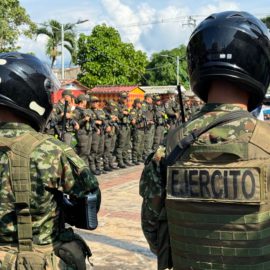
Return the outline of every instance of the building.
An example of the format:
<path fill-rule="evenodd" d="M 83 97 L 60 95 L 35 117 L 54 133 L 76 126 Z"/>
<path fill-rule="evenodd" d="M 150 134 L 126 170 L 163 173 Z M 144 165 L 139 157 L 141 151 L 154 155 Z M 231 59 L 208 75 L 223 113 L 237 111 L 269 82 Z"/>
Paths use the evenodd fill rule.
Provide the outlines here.
<path fill-rule="evenodd" d="M 119 94 L 125 92 L 128 94 L 128 107 L 131 107 L 133 103 L 134 99 L 138 98 L 142 100 L 144 99 L 144 90 L 140 89 L 142 88 L 138 86 L 97 86 L 87 92 L 90 96 L 93 95 L 98 97 L 101 101 L 101 106 L 103 106 L 106 101 L 111 99 L 117 101 L 119 97 Z"/>
<path fill-rule="evenodd" d="M 91 89 L 83 85 L 78 81 L 75 79 L 71 79 L 73 80 L 65 80 L 61 81 L 61 86 L 59 90 L 57 92 L 53 93 L 52 98 L 53 103 L 57 103 L 62 96 L 62 92 L 65 90 L 70 90 L 75 97 L 76 97 L 81 94 L 88 94 L 86 93 Z"/>
<path fill-rule="evenodd" d="M 167 100 L 168 98 L 168 94 L 174 92 L 177 94 L 177 86 L 175 85 L 170 85 L 168 86 L 140 86 L 141 89 L 145 91 L 145 94 L 149 94 L 154 96 L 155 95 L 159 95 L 163 101 Z M 182 85 L 181 87 L 181 91 L 185 93 L 186 92 L 187 92 L 185 88 Z"/>
<path fill-rule="evenodd" d="M 71 80 L 77 78 L 77 77 L 80 72 L 80 67 L 72 67 L 68 68 L 65 68 L 64 71 L 64 79 L 67 80 Z M 58 69 L 54 68 L 53 71 L 56 76 L 60 81 L 61 79 L 62 73 L 62 69 L 56 68 Z"/>

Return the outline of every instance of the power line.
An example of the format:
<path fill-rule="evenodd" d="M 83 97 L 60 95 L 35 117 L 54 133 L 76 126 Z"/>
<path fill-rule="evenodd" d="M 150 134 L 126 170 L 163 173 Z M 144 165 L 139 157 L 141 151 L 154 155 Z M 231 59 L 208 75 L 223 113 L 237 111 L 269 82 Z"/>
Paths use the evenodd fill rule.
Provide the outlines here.
<path fill-rule="evenodd" d="M 159 24 L 168 23 L 183 22 L 183 23 L 185 25 L 189 25 L 187 26 L 194 25 L 195 22 L 201 18 L 204 18 L 210 15 L 208 14 L 202 14 L 200 15 L 187 15 L 174 17 L 168 18 L 163 18 L 159 20 L 155 20 L 147 22 L 136 23 L 124 24 L 116 26 L 118 28 L 125 28 L 142 26 L 149 25 Z M 260 17 L 265 17 L 270 16 L 270 13 L 254 13 L 255 16 Z M 184 22 L 188 22 L 186 23 L 184 23 Z"/>

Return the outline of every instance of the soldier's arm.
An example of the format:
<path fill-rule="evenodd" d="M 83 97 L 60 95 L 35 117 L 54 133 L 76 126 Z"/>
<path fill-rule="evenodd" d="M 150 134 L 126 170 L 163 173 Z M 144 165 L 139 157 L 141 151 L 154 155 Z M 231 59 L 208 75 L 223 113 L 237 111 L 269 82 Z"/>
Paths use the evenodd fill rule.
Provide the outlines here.
<path fill-rule="evenodd" d="M 151 251 L 155 254 L 157 254 L 158 244 L 158 236 L 159 218 L 164 207 L 165 189 L 160 173 L 159 162 L 156 162 L 155 157 L 156 153 L 149 156 L 140 179 L 140 194 L 143 198 L 141 218 L 142 228 L 146 239 L 150 247 Z"/>
<path fill-rule="evenodd" d="M 101 199 L 101 195 L 98 182 L 95 176 L 91 173 L 89 169 L 83 160 L 75 153 L 73 149 L 69 148 L 65 152 L 61 159 L 62 169 L 62 178 L 61 185 L 63 189 L 63 192 L 68 194 L 73 197 L 77 198 L 81 198 L 90 193 L 90 192 L 97 195 L 97 210 L 99 210 L 100 206 Z"/>
<path fill-rule="evenodd" d="M 81 127 L 84 125 L 85 121 L 85 116 L 84 118 L 83 113 L 81 113 L 79 109 L 75 109 L 73 113 L 73 118 L 79 125 Z"/>
<path fill-rule="evenodd" d="M 165 113 L 166 113 L 168 117 L 172 118 L 176 118 L 177 116 L 176 117 L 176 112 L 170 104 L 166 103 L 165 106 Z"/>
<path fill-rule="evenodd" d="M 58 104 L 54 106 L 53 111 L 55 115 L 55 119 L 57 123 L 60 123 L 62 120 L 62 115 L 63 111 L 60 105 L 59 106 Z"/>

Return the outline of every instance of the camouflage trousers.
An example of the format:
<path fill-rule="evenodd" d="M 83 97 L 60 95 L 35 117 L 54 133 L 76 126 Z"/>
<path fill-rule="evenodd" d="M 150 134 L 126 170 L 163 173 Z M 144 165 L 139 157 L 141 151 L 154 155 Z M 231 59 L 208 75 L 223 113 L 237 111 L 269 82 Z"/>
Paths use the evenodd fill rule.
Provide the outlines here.
<path fill-rule="evenodd" d="M 163 125 L 157 125 L 155 129 L 153 144 L 153 150 L 154 152 L 163 141 L 164 139 L 165 126 Z"/>
<path fill-rule="evenodd" d="M 135 163 L 142 160 L 144 158 L 142 158 L 144 143 L 144 130 L 142 129 L 136 128 L 138 129 L 135 129 L 132 138 L 133 136 L 133 142 L 132 157 L 132 161 Z"/>
<path fill-rule="evenodd" d="M 76 135 L 78 143 L 76 147 L 77 152 L 80 157 L 84 160 L 89 167 L 90 167 L 90 158 L 92 139 L 92 133 L 80 130 L 79 130 Z"/>
<path fill-rule="evenodd" d="M 152 152 L 153 142 L 155 130 L 155 126 L 153 125 L 150 126 L 145 130 L 144 135 L 144 151 L 143 153 L 144 159 L 147 158 L 148 155 Z"/>

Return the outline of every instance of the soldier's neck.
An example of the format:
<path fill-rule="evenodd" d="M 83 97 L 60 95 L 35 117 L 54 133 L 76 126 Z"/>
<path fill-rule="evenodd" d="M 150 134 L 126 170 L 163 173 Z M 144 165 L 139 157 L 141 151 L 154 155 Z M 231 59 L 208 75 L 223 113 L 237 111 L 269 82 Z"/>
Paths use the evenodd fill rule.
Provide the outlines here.
<path fill-rule="evenodd" d="M 23 123 L 28 124 L 28 121 L 25 119 L 21 117 L 20 117 L 15 113 L 11 111 L 6 108 L 0 107 L 0 122 L 10 122 Z"/>
<path fill-rule="evenodd" d="M 249 100 L 249 96 L 248 92 L 238 88 L 238 87 L 229 82 L 223 81 L 214 81 L 211 86 L 208 93 L 208 99 L 207 103 L 217 103 L 230 104 L 234 104 L 239 106 L 246 110 L 247 110 L 248 100 Z"/>

